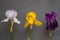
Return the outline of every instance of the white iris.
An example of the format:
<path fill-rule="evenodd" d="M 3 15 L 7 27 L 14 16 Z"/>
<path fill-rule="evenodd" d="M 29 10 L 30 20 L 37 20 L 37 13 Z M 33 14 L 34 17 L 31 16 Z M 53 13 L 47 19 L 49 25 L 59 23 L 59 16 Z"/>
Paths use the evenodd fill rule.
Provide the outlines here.
<path fill-rule="evenodd" d="M 7 10 L 5 13 L 5 15 L 7 18 L 0 22 L 7 22 L 10 18 L 10 20 L 13 19 L 15 23 L 20 24 L 22 22 L 18 21 L 19 20 L 15 17 L 17 16 L 17 12 L 14 10 Z"/>

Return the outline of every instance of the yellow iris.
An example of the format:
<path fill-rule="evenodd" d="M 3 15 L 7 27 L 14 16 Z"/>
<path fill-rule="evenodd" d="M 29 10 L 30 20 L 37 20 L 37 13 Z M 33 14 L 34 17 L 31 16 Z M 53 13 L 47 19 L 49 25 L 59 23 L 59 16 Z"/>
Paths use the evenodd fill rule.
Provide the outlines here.
<path fill-rule="evenodd" d="M 38 26 L 42 25 L 42 22 L 38 21 L 36 18 L 36 13 L 32 11 L 31 11 L 27 13 L 26 18 L 26 22 L 24 26 L 24 28 L 27 28 L 30 24 L 30 27 L 33 23 L 34 24 Z"/>

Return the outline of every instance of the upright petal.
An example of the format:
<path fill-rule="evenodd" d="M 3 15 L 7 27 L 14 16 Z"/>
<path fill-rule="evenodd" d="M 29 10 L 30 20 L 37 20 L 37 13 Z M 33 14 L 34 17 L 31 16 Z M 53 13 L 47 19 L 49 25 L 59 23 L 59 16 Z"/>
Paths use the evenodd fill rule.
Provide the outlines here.
<path fill-rule="evenodd" d="M 17 16 L 17 12 L 14 10 L 7 10 L 5 13 L 6 17 L 11 18 L 13 18 Z"/>
<path fill-rule="evenodd" d="M 14 18 L 14 22 L 18 24 L 22 23 L 16 19 L 18 18 Z"/>
<path fill-rule="evenodd" d="M 55 11 L 54 13 L 52 10 L 51 15 L 51 20 L 55 20 L 57 15 Z"/>
<path fill-rule="evenodd" d="M 46 13 L 46 21 L 49 21 L 50 20 L 50 16 L 51 14 Z"/>
<path fill-rule="evenodd" d="M 0 22 L 6 22 L 10 19 L 8 18 L 7 18 L 2 21 Z"/>

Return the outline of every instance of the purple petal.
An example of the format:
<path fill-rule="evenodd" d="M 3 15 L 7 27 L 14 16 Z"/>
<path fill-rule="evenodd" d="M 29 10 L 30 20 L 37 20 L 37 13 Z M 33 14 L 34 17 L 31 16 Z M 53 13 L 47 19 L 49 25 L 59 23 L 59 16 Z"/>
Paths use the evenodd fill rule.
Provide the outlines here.
<path fill-rule="evenodd" d="M 46 21 L 49 21 L 50 17 L 50 14 L 46 14 Z"/>
<path fill-rule="evenodd" d="M 56 20 L 53 22 L 47 22 L 47 26 L 46 29 L 49 30 L 55 30 L 56 27 L 58 27 L 58 24 Z"/>
<path fill-rule="evenodd" d="M 55 20 L 57 15 L 55 11 L 54 13 L 52 10 L 51 15 L 51 19 L 50 17 L 51 20 Z"/>

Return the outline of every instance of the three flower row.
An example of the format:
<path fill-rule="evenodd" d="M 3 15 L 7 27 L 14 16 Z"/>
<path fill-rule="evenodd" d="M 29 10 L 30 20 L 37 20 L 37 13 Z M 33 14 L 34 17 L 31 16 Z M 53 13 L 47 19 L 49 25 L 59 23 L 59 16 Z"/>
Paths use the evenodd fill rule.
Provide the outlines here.
<path fill-rule="evenodd" d="M 50 37 L 50 40 L 51 40 L 53 30 L 55 30 L 55 29 L 58 25 L 56 18 L 57 15 L 56 12 L 51 11 L 51 13 L 46 13 L 45 17 L 47 25 L 46 23 L 46 29 L 49 30 L 50 34 L 49 33 Z M 42 25 L 42 22 L 38 21 L 36 15 L 37 17 L 36 12 L 32 11 L 28 11 L 30 12 L 27 12 L 26 17 L 26 22 L 24 26 L 24 28 L 27 28 L 29 25 L 32 30 L 32 25 L 34 24 L 38 26 Z M 8 22 L 6 21 L 11 20 L 11 24 L 10 33 L 12 33 L 12 28 L 14 24 L 15 23 L 20 24 L 21 22 L 16 18 L 17 14 L 18 13 L 14 10 L 7 10 L 5 13 L 5 15 L 7 18 L 0 22 Z M 30 40 L 31 40 L 31 39 L 30 38 Z"/>

